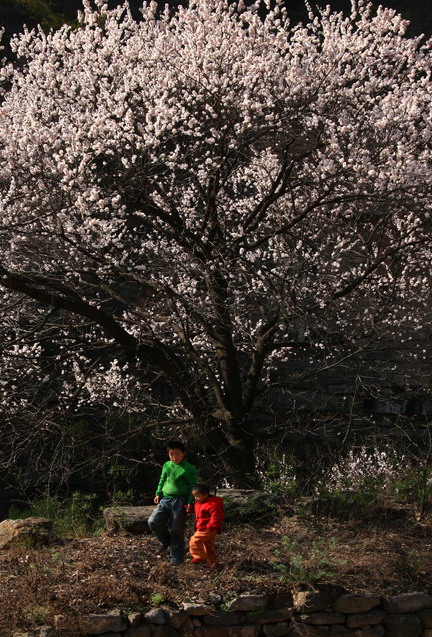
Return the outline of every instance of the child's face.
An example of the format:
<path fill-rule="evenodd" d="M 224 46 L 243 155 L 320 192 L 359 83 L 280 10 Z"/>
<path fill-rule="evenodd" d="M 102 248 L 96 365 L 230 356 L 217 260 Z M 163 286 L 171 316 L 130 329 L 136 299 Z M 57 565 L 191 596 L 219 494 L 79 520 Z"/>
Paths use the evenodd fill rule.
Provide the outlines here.
<path fill-rule="evenodd" d="M 193 497 L 195 498 L 195 501 L 200 502 L 200 503 L 204 501 L 208 498 L 209 494 L 201 493 L 200 491 L 196 490 L 192 490 Z"/>
<path fill-rule="evenodd" d="M 168 453 L 170 460 L 176 464 L 180 464 L 184 459 L 186 457 L 186 453 L 179 449 L 170 449 L 169 448 Z"/>

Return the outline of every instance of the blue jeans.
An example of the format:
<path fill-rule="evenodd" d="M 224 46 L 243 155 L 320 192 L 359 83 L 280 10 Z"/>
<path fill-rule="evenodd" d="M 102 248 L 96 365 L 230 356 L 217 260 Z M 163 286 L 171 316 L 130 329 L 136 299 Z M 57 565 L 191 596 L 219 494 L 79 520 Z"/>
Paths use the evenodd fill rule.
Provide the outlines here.
<path fill-rule="evenodd" d="M 187 503 L 187 496 L 179 496 L 170 498 L 162 497 L 156 508 L 152 513 L 148 521 L 149 528 L 153 534 L 163 546 L 170 547 L 170 557 L 172 562 L 177 563 L 183 562 L 184 558 L 184 542 L 186 519 L 186 512 L 184 507 Z"/>

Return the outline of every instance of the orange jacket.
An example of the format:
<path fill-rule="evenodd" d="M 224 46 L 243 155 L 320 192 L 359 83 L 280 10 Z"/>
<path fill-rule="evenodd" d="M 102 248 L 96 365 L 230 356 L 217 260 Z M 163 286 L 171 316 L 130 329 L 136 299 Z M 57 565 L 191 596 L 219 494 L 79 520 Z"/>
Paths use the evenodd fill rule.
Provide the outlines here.
<path fill-rule="evenodd" d="M 196 501 L 194 505 L 194 512 L 196 517 L 195 524 L 195 530 L 200 531 L 212 529 L 216 530 L 220 533 L 224 517 L 224 504 L 222 498 L 215 496 L 208 496 L 205 501 L 201 502 Z"/>

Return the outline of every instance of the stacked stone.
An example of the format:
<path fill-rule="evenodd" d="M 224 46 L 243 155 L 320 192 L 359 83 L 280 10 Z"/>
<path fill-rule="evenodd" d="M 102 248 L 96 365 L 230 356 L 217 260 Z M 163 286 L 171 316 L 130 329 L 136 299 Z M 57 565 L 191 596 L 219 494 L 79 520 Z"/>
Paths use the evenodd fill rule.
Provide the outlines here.
<path fill-rule="evenodd" d="M 70 637 L 96 636 L 101 637 L 329 637 L 338 635 L 342 637 L 432 637 L 432 595 L 420 592 L 383 597 L 373 594 L 354 594 L 332 588 L 326 588 L 319 591 L 297 592 L 293 594 L 294 608 L 269 609 L 269 600 L 266 594 L 242 594 L 235 599 L 223 610 L 216 610 L 215 605 L 222 602 L 222 597 L 205 603 L 184 603 L 182 610 L 167 607 L 155 608 L 146 612 L 137 612 L 126 615 L 119 610 L 76 617 L 56 616 L 55 627 L 43 627 L 29 633 L 15 633 L 14 637 L 56 637 L 63 635 Z"/>
<path fill-rule="evenodd" d="M 348 594 L 336 595 L 334 590 L 297 593 L 294 597 L 295 609 L 300 613 L 299 622 L 296 634 L 306 637 L 329 637 L 329 634 L 357 637 L 432 637 L 432 596 L 422 592 L 403 594 L 387 597 L 370 594 Z"/>
<path fill-rule="evenodd" d="M 391 637 L 432 637 L 432 598 L 429 594 L 421 593 L 414 593 L 402 594 L 391 597 L 384 597 L 382 600 L 382 607 L 386 614 L 383 624 L 385 626 L 386 634 Z"/>
<path fill-rule="evenodd" d="M 386 615 L 384 611 L 378 608 L 381 602 L 380 596 L 371 594 L 346 594 L 338 595 L 335 590 L 330 589 L 317 592 L 301 592 L 294 595 L 294 602 L 296 610 L 300 612 L 298 634 L 310 637 L 317 637 L 333 635 L 340 635 L 356 637 L 382 637 L 386 634 L 382 623 Z M 301 624 L 307 624 L 303 628 Z"/>
<path fill-rule="evenodd" d="M 227 611 L 217 611 L 213 606 L 199 603 L 184 603 L 181 610 L 166 608 L 153 609 L 145 613 L 132 613 L 126 617 L 119 611 L 101 614 L 91 614 L 84 617 L 73 619 L 58 615 L 55 620 L 55 629 L 44 628 L 39 631 L 39 637 L 53 637 L 64 632 L 70 637 L 74 634 L 103 637 L 256 637 L 263 635 L 269 637 L 283 637 L 288 634 L 289 628 L 288 622 L 292 614 L 292 609 L 280 609 L 268 610 L 268 595 L 240 595 L 230 603 Z"/>

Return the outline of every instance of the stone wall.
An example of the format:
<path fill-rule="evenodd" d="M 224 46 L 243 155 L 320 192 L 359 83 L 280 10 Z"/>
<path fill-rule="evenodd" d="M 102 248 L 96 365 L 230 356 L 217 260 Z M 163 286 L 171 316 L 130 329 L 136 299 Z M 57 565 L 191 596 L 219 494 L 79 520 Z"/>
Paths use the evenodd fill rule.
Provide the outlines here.
<path fill-rule="evenodd" d="M 205 603 L 184 603 L 181 609 L 160 607 L 141 612 L 124 613 L 120 610 L 73 617 L 57 616 L 53 627 L 45 626 L 29 633 L 13 633 L 13 637 L 74 637 L 83 635 L 105 637 L 311 637 L 329 637 L 335 635 L 347 637 L 432 637 L 432 596 L 423 592 L 417 592 L 384 597 L 374 594 L 343 593 L 333 588 L 327 587 L 320 590 L 293 593 L 293 605 L 288 608 L 270 608 L 268 597 L 264 594 L 243 594 L 225 604 L 221 611 L 222 597 L 216 594 Z"/>

